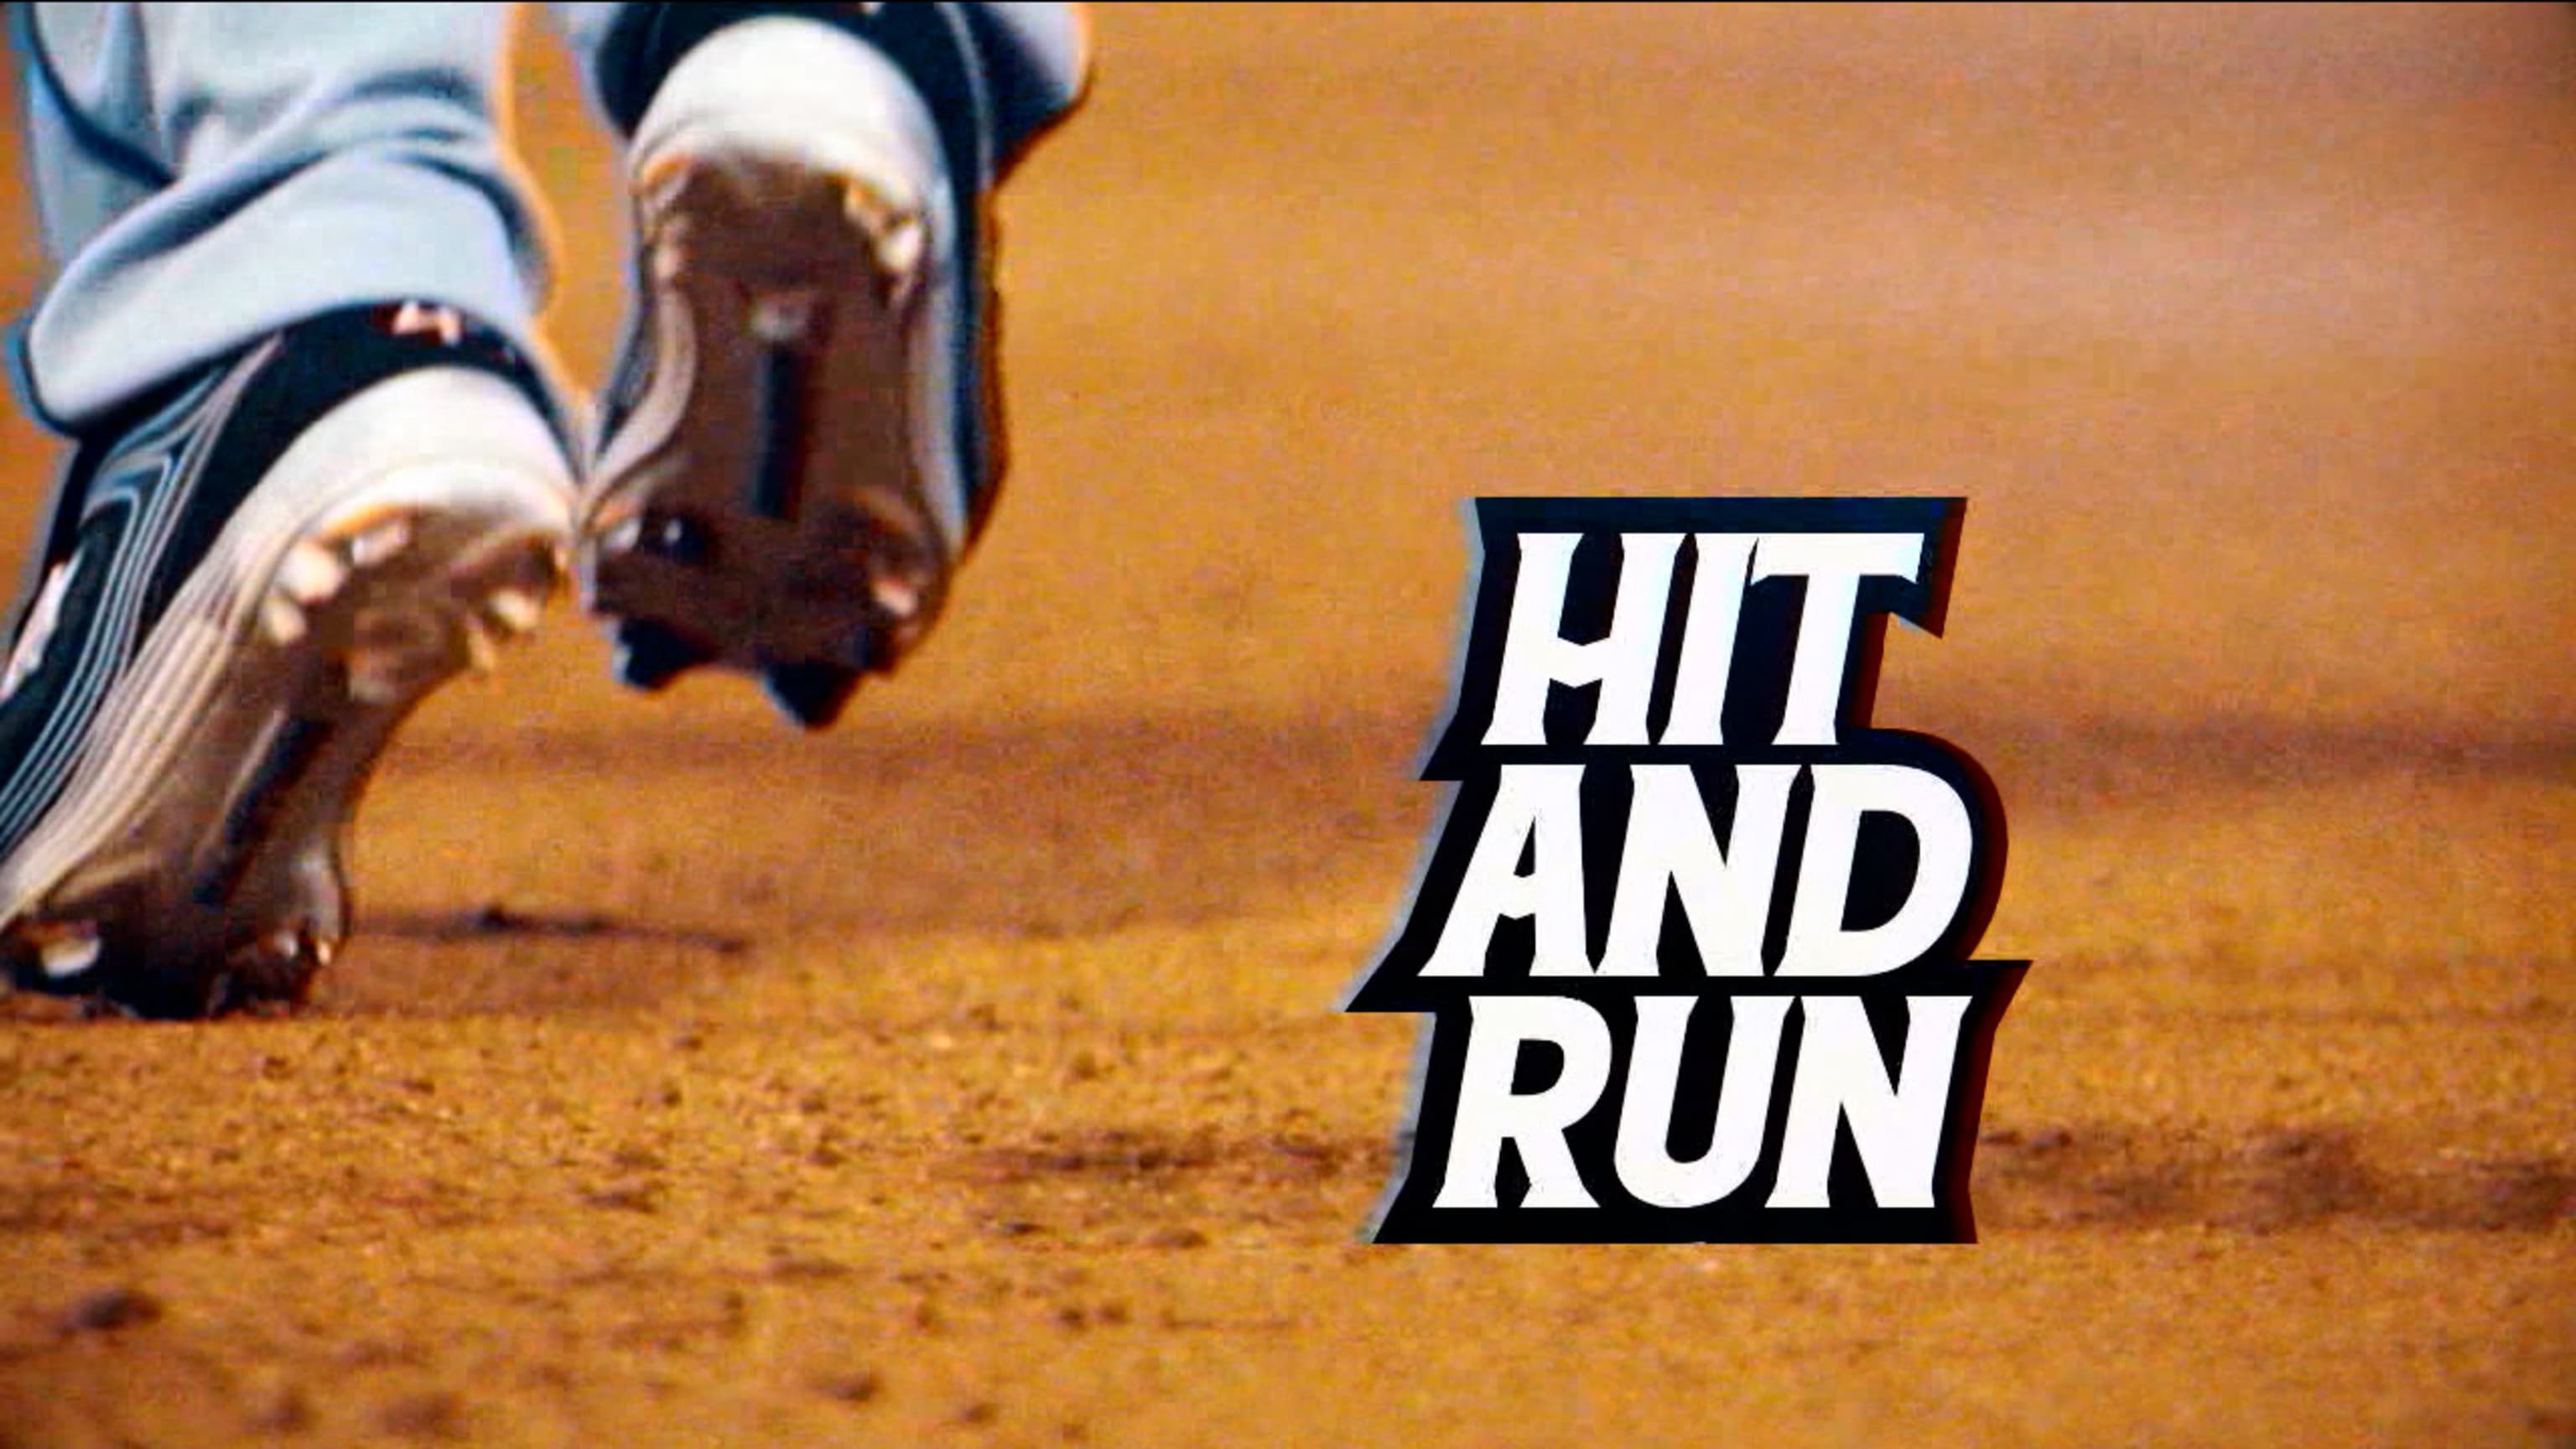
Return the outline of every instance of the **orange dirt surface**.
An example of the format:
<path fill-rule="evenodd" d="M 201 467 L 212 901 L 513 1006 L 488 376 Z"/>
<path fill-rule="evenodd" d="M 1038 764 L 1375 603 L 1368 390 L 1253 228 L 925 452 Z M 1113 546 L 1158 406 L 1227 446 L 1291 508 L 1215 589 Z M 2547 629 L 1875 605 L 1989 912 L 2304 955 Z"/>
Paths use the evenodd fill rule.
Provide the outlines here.
<path fill-rule="evenodd" d="M 2529 1445 L 2576 1444 L 2576 428 L 2576 14 L 2563 7 L 1188 7 L 1103 6 L 1098 92 L 1005 197 L 1015 481 L 940 637 L 826 737 L 796 735 L 739 682 L 698 676 L 651 700 L 612 687 L 600 638 L 566 602 L 501 675 L 438 696 L 389 757 L 360 823 L 361 933 L 302 1017 L 168 1027 L 85 1021 L 30 999 L 0 1013 L 0 1444 Z M 2036 962 L 1998 1037 L 1976 1176 L 1977 1247 L 1379 1248 L 1358 1243 L 1404 1100 L 1412 1023 L 1334 1010 L 1398 917 L 1439 795 L 1414 770 L 1440 714 L 1469 566 L 1464 503 L 1494 494 L 1962 494 L 1971 500 L 1947 638 L 1893 634 L 1877 718 L 1954 739 L 1999 782 L 2013 850 L 1987 954 Z M 549 40 L 527 37 L 515 110 L 524 154 L 560 214 L 564 267 L 548 321 L 568 363 L 595 376 L 622 303 L 613 163 Z M 47 481 L 47 443 L 16 421 L 0 437 L 12 554 Z M 0 230 L 0 302 L 22 307 L 44 276 L 25 205 Z"/>

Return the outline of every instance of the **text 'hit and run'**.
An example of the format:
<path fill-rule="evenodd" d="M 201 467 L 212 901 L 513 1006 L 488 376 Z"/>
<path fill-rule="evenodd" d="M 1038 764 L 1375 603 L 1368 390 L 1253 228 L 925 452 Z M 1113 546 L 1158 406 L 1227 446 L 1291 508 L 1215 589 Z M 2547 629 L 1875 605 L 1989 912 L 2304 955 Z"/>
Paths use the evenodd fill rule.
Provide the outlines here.
<path fill-rule="evenodd" d="M 1481 556 L 1456 698 L 1424 776 L 1455 784 L 1403 925 L 1347 1004 L 1352 1011 L 1428 1013 L 1400 1164 L 1370 1231 L 1378 1241 L 1970 1241 L 1975 1234 L 1966 1181 L 1993 1034 L 2025 963 L 1972 960 L 2001 886 L 2005 822 L 1992 782 L 1946 742 L 1870 722 L 1889 617 L 1940 630 L 1965 507 L 1959 499 L 1486 499 L 1476 508 Z"/>

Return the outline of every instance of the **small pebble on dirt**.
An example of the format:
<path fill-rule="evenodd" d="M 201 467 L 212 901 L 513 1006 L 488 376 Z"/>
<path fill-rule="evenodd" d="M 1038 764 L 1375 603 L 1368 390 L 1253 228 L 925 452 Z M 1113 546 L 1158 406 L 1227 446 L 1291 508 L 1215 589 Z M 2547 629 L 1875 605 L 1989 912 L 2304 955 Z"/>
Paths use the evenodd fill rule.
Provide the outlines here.
<path fill-rule="evenodd" d="M 827 1397 L 848 1404 L 864 1404 L 875 1400 L 882 1394 L 884 1386 L 881 1375 L 872 1369 L 826 1376 L 817 1383 L 817 1390 Z"/>
<path fill-rule="evenodd" d="M 656 1185 L 645 1183 L 614 1187 L 585 1194 L 583 1201 L 590 1206 L 603 1209 L 648 1214 L 658 1212 L 660 1193 Z"/>
<path fill-rule="evenodd" d="M 448 1439 L 458 1438 L 462 1428 L 463 1405 L 459 1396 L 449 1391 L 439 1390 L 406 1395 L 390 1401 L 381 1412 L 381 1422 L 386 1431 L 402 1437 Z"/>
<path fill-rule="evenodd" d="M 297 1385 L 280 1380 L 257 1386 L 247 1397 L 245 1423 L 253 1432 L 279 1435 L 300 1434 L 313 1427 L 314 1416 L 309 1400 Z"/>
<path fill-rule="evenodd" d="M 785 1280 L 816 1280 L 848 1277 L 852 1271 L 847 1265 L 823 1256 L 786 1253 L 773 1256 L 768 1271 L 770 1278 Z"/>
<path fill-rule="evenodd" d="M 92 1293 L 76 1301 L 66 1309 L 60 1322 L 67 1333 L 105 1332 L 146 1325 L 157 1321 L 163 1314 L 163 1307 L 157 1299 L 139 1289 L 121 1286 Z"/>

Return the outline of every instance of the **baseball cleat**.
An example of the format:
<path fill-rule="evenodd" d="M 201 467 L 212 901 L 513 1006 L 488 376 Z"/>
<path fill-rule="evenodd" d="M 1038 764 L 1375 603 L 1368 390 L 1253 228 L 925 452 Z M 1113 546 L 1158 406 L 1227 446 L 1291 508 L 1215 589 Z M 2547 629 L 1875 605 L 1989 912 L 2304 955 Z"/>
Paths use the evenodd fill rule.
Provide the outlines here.
<path fill-rule="evenodd" d="M 615 622 L 621 679 L 648 690 L 703 662 L 759 677 L 788 717 L 813 730 L 835 722 L 862 676 L 891 672 L 934 626 L 997 480 L 986 343 L 985 257 L 972 255 L 974 188 L 953 185 L 931 114 L 896 65 L 851 33 L 812 20 L 768 18 L 730 24 L 690 49 L 661 83 L 632 143 L 639 311 L 604 404 L 576 567 L 587 606 Z"/>
<path fill-rule="evenodd" d="M 85 996 L 140 1016 L 195 1017 L 303 998 L 351 926 L 343 843 L 370 773 L 402 720 L 455 675 L 490 668 L 501 646 L 530 632 L 564 573 L 576 505 L 569 466 L 534 373 L 496 336 L 446 307 L 405 304 L 338 312 L 289 328 L 101 429 L 74 450 L 0 691 L 0 957 L 21 989 Z"/>

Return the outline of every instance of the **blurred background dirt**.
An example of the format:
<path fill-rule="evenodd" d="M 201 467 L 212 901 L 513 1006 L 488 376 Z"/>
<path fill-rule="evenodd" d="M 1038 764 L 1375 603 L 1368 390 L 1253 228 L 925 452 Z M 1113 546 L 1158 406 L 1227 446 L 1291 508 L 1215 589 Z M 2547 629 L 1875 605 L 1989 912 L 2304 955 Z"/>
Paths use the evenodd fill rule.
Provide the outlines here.
<path fill-rule="evenodd" d="M 362 935 L 303 1019 L 169 1028 L 83 1022 L 19 1001 L 0 1031 L 0 1443 L 1961 1444 L 2576 1444 L 2576 514 L 2576 13 L 2563 6 L 1107 6 L 1096 95 L 1006 196 L 1013 489 L 940 637 L 828 738 L 794 736 L 742 685 L 705 677 L 642 701 L 608 684 L 603 643 L 567 606 L 501 677 L 440 696 L 389 760 L 362 822 Z M 1971 500 L 1948 638 L 1892 637 L 1877 717 L 1953 738 L 1998 779 L 2014 849 L 1988 952 L 2037 962 L 1998 1039 L 1972 1249 L 1376 1249 L 1356 1244 L 1403 1099 L 1410 1023 L 1332 1010 L 1397 916 L 1438 795 L 1412 773 L 1440 710 L 1467 568 L 1465 500 L 1491 494 L 1963 494 Z M 613 165 L 548 34 L 522 44 L 517 134 L 562 223 L 564 270 L 548 319 L 568 364 L 596 376 L 623 301 Z M 0 433 L 0 521 L 15 556 L 50 467 L 46 440 L 13 418 Z M 0 303 L 21 309 L 44 278 L 24 203 L 0 225 Z"/>

